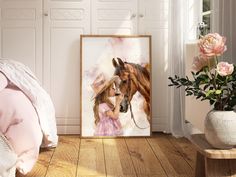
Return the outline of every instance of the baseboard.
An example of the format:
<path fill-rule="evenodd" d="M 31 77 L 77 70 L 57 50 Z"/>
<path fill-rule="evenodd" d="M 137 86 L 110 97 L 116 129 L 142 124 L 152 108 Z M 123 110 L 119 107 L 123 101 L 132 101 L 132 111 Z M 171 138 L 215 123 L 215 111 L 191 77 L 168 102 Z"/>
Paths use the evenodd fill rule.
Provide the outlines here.
<path fill-rule="evenodd" d="M 191 138 L 189 137 L 193 134 L 195 134 L 204 133 L 198 129 L 191 124 L 191 122 L 185 122 L 184 130 L 185 128 L 184 132 L 184 136 L 189 139 Z"/>
<path fill-rule="evenodd" d="M 59 135 L 64 134 L 80 134 L 80 126 L 76 125 L 77 126 L 69 125 L 71 126 L 67 125 L 59 125 L 58 124 L 57 129 Z"/>

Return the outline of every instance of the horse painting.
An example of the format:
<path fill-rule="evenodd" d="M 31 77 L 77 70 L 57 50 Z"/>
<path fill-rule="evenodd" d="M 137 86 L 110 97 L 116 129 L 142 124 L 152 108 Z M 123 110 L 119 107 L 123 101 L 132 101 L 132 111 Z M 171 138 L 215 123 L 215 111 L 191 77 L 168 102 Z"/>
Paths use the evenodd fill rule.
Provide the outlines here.
<path fill-rule="evenodd" d="M 150 124 L 150 75 L 149 64 L 144 67 L 138 64 L 131 63 L 127 62 L 123 62 L 121 58 L 117 58 L 118 62 L 113 58 L 112 62 L 115 69 L 114 75 L 118 75 L 121 81 L 118 86 L 120 91 L 120 92 L 124 94 L 124 99 L 126 103 L 126 105 L 130 105 L 130 109 L 131 107 L 131 101 L 133 97 L 136 92 L 139 92 L 144 98 L 143 108 L 149 122 Z M 123 104 L 125 104 L 124 101 Z"/>

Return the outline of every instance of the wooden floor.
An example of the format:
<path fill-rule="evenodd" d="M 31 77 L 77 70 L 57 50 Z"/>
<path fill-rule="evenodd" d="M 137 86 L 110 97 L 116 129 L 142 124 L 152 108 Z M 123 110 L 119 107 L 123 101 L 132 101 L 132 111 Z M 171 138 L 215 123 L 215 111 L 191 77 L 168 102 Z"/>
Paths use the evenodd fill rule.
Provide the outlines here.
<path fill-rule="evenodd" d="M 81 139 L 77 136 L 59 136 L 59 144 L 57 148 L 52 150 L 40 152 L 40 155 L 37 163 L 31 172 L 25 176 L 30 177 L 190 177 L 194 176 L 194 172 L 195 156 L 196 152 L 190 142 L 184 138 L 177 139 L 169 135 L 161 134 L 154 134 L 152 138 L 130 138 L 108 139 Z M 15 177 L 24 177 L 18 173 Z"/>

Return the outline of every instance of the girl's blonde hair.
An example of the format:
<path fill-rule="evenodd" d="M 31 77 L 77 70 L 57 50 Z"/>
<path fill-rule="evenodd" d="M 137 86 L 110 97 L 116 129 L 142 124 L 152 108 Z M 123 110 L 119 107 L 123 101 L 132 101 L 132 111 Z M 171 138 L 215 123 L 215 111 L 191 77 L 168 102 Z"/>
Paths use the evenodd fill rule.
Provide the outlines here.
<path fill-rule="evenodd" d="M 114 109 L 114 105 L 112 103 L 109 98 L 109 91 L 113 86 L 113 84 L 111 84 L 108 88 L 101 93 L 95 97 L 94 105 L 93 109 L 95 121 L 94 120 L 96 126 L 97 124 L 100 120 L 99 113 L 99 104 L 104 103 L 105 103 L 112 109 Z"/>

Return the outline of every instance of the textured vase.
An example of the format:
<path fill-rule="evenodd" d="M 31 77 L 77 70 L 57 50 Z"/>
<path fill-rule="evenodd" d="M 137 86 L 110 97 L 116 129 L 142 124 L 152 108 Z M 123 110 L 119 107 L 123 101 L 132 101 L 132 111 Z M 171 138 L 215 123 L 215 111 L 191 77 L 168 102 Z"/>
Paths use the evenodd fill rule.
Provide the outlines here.
<path fill-rule="evenodd" d="M 207 141 L 214 147 L 220 149 L 229 149 L 234 148 L 232 147 L 236 145 L 236 112 L 232 111 L 215 111 L 213 110 L 208 113 L 205 120 L 205 136 Z"/>

